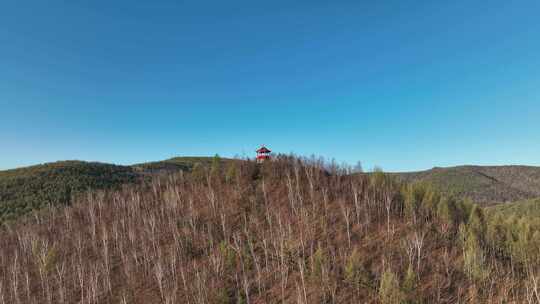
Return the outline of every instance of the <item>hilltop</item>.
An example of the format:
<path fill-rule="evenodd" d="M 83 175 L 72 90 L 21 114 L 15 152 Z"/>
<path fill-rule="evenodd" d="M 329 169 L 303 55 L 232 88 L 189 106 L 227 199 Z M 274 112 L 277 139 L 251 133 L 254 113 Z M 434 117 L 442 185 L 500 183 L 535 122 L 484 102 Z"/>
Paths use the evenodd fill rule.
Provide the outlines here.
<path fill-rule="evenodd" d="M 176 157 L 167 160 L 123 166 L 102 163 L 78 161 L 64 161 L 4 171 L 0 171 L 0 222 L 17 218 L 22 215 L 51 206 L 69 205 L 73 198 L 92 190 L 117 189 L 123 185 L 137 183 L 156 174 L 163 174 L 181 171 L 187 172 L 211 167 L 215 161 L 221 168 L 243 160 L 209 157 Z M 461 166 L 448 168 L 436 168 L 426 171 L 390 174 L 407 183 L 421 182 L 433 185 L 443 193 L 461 198 L 468 198 L 483 205 L 524 200 L 540 197 L 540 167 L 516 166 Z"/>
<path fill-rule="evenodd" d="M 246 303 L 379 303 L 388 304 L 411 303 L 533 303 L 540 269 L 538 221 L 517 218 L 510 221 L 485 215 L 482 208 L 464 201 L 450 198 L 429 187 L 419 184 L 402 184 L 393 176 L 379 172 L 368 175 L 345 175 L 346 170 L 326 171 L 321 164 L 288 157 L 279 157 L 276 161 L 258 165 L 253 162 L 235 162 L 231 167 L 198 172 L 156 174 L 139 184 L 131 184 L 120 189 L 87 194 L 60 212 L 52 209 L 22 221 L 8 224 L 0 232 L 0 270 L 2 298 L 6 303 L 214 303 L 223 304 Z"/>
<path fill-rule="evenodd" d="M 423 182 L 431 184 L 446 194 L 450 194 L 455 195 L 461 198 L 468 198 L 477 203 L 486 204 L 510 202 L 540 197 L 540 167 L 524 166 L 457 166 L 459 167 L 439 168 L 434 168 L 430 170 L 424 171 L 404 173 L 394 173 L 397 177 L 406 182 Z"/>

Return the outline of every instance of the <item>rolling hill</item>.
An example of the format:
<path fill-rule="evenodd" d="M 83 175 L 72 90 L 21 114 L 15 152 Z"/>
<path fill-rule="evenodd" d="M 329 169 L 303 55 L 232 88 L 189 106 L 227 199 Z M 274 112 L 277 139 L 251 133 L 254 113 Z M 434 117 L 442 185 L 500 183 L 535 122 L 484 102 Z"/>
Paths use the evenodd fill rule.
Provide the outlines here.
<path fill-rule="evenodd" d="M 81 197 L 61 212 L 45 211 L 28 220 L 9 223 L 0 232 L 0 280 L 1 299 L 6 303 L 193 303 L 231 304 L 236 303 L 383 303 L 536 303 L 540 255 L 539 221 L 488 219 L 481 208 L 466 201 L 451 199 L 422 184 L 414 184 L 404 187 L 391 176 L 383 173 L 348 175 L 326 173 L 322 166 L 301 160 L 284 157 L 260 166 L 253 162 L 233 163 L 231 171 L 235 178 L 227 179 L 229 169 L 214 170 L 206 179 L 193 173 L 181 174 L 168 173 L 152 175 L 141 184 L 130 184 L 116 191 L 92 193 Z"/>
<path fill-rule="evenodd" d="M 137 175 L 131 167 L 121 166 L 99 163 L 76 161 L 63 161 L 17 169 L 0 171 L 0 221 L 8 220 L 48 206 L 68 205 L 73 197 L 89 190 L 116 188 L 122 184 L 131 183 L 137 181 Z"/>
<path fill-rule="evenodd" d="M 183 170 L 184 171 L 191 171 L 196 165 L 209 166 L 213 163 L 215 157 L 176 157 L 165 160 L 154 162 L 150 162 L 132 165 L 131 167 L 137 172 L 152 173 Z M 223 158 L 218 158 L 221 165 L 234 160 Z"/>
<path fill-rule="evenodd" d="M 0 222 L 12 219 L 47 206 L 69 205 L 73 197 L 90 190 L 117 188 L 124 184 L 130 184 L 157 173 L 168 173 L 178 171 L 190 171 L 197 167 L 208 168 L 215 161 L 215 157 L 176 157 L 167 160 L 137 164 L 129 166 L 121 166 L 109 164 L 78 161 L 64 161 L 4 171 L 0 171 Z M 433 185 L 445 194 L 452 194 L 460 198 L 469 198 L 473 201 L 485 205 L 531 199 L 540 197 L 540 167 L 514 166 L 462 166 L 447 168 L 436 168 L 426 171 L 402 173 L 391 173 L 404 182 L 423 182 Z M 218 158 L 221 167 L 238 160 Z"/>
<path fill-rule="evenodd" d="M 139 164 L 131 166 L 121 166 L 95 162 L 73 161 L 62 161 L 4 171 L 0 171 L 0 222 L 13 219 L 25 214 L 50 206 L 69 205 L 73 198 L 90 190 L 117 189 L 122 185 L 138 182 L 149 174 L 182 170 L 188 171 L 199 164 L 205 167 L 210 166 L 215 158 L 211 157 L 178 157 L 162 161 Z M 222 164 L 229 160 L 221 160 Z"/>
<path fill-rule="evenodd" d="M 435 168 L 426 171 L 402 173 L 393 173 L 405 182 L 423 182 L 431 184 L 446 194 L 452 194 L 462 198 L 469 198 L 475 202 L 486 205 L 489 204 L 510 202 L 535 198 L 540 197 L 540 167 L 524 166 L 458 166 L 460 167 L 439 168 Z"/>

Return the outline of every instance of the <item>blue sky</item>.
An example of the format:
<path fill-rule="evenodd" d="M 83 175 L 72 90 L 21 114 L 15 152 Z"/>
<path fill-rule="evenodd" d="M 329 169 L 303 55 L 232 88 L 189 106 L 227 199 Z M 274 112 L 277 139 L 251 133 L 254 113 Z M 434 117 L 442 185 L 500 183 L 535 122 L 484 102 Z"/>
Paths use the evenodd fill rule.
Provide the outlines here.
<path fill-rule="evenodd" d="M 540 1 L 528 1 L 313 1 L 7 1 L 0 3 L 0 169 L 4 169 L 64 159 L 77 159 L 128 164 L 183 155 L 251 156 L 257 146 L 264 143 L 277 152 L 318 155 L 353 164 L 360 160 L 366 169 L 377 165 L 388 171 L 403 171 L 464 164 L 515 164 L 540 165 Z"/>

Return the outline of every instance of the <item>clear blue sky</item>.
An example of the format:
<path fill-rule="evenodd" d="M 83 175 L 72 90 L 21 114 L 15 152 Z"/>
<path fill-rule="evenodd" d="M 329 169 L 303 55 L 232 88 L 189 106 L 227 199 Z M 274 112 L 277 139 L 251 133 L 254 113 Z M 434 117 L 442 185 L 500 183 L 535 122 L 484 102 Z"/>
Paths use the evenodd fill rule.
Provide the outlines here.
<path fill-rule="evenodd" d="M 304 155 L 314 154 L 353 164 L 361 160 L 367 169 L 377 165 L 390 172 L 464 164 L 517 164 L 540 165 L 540 1 L 223 1 L 18 1 L 6 0 L 0 5 L 0 169 L 4 169 L 64 159 L 78 159 L 126 164 L 162 159 L 178 155 L 250 155 L 262 142 L 277 152 L 293 152 Z"/>

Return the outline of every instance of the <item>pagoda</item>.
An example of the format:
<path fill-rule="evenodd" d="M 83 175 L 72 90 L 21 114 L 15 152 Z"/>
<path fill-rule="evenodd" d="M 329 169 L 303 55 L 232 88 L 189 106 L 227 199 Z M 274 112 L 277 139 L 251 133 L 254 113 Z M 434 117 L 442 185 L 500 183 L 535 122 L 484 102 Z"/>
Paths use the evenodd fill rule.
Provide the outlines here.
<path fill-rule="evenodd" d="M 262 163 L 271 158 L 270 154 L 272 151 L 267 148 L 263 145 L 257 151 L 256 149 L 257 157 L 256 156 L 257 163 Z"/>

